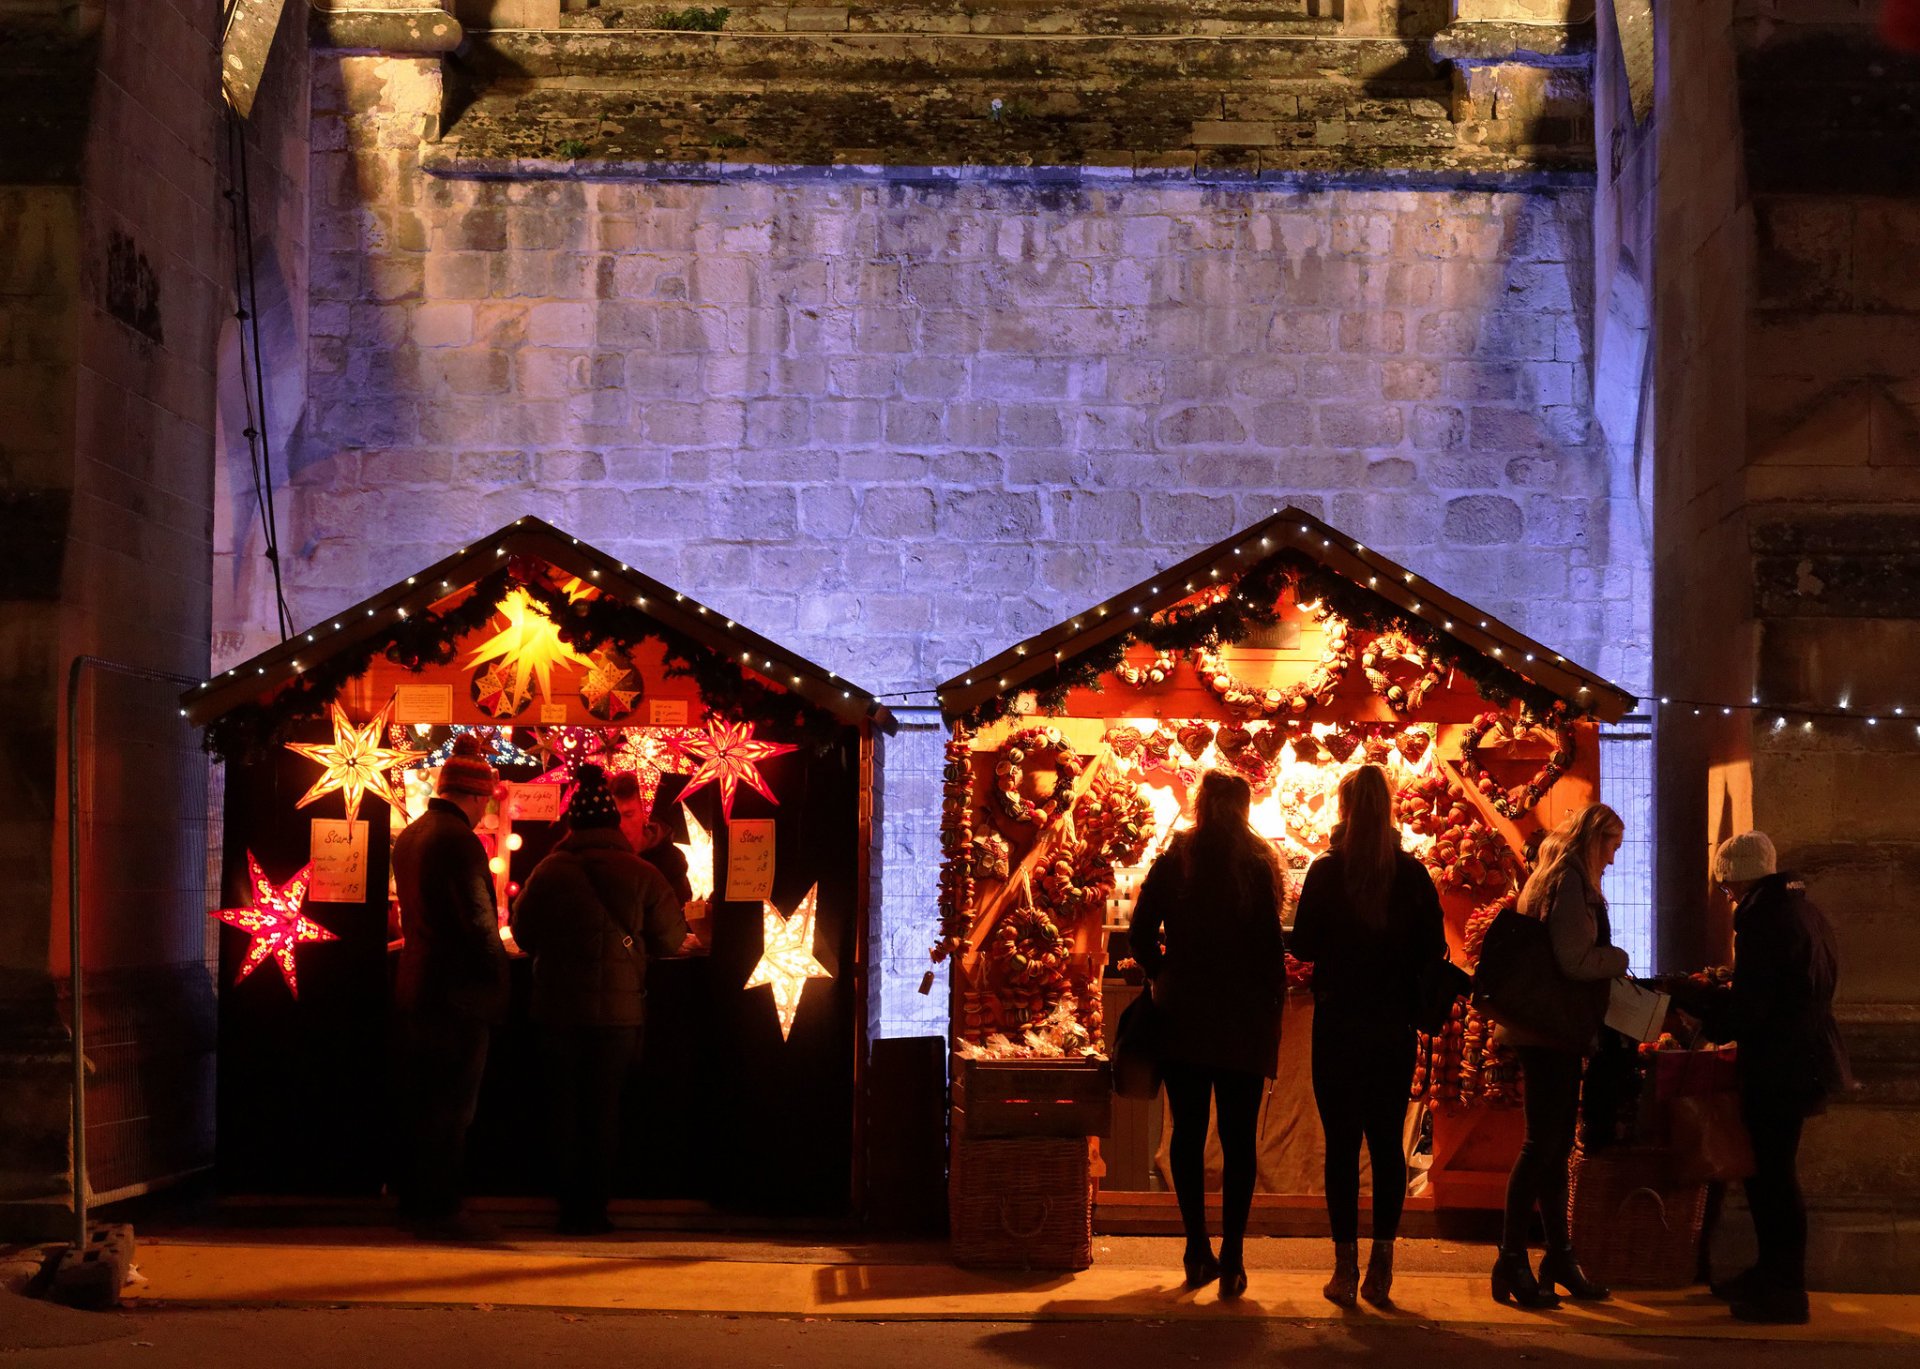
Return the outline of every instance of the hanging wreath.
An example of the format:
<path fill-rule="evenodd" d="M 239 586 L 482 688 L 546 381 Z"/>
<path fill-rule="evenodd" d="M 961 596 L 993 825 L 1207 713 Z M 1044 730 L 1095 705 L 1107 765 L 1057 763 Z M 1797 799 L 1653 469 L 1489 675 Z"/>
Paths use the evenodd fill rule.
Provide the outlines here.
<path fill-rule="evenodd" d="M 1403 714 L 1419 710 L 1429 692 L 1439 684 L 1444 672 L 1440 663 L 1402 631 L 1391 630 L 1378 633 L 1362 652 L 1360 662 L 1366 679 L 1374 694 L 1384 699 L 1395 712 Z M 1403 685 L 1392 680 L 1386 673 L 1386 667 L 1395 664 L 1410 667 L 1417 676 L 1411 684 Z"/>
<path fill-rule="evenodd" d="M 1138 688 L 1161 685 L 1171 677 L 1176 663 L 1173 652 L 1163 650 L 1157 653 L 1146 667 L 1123 663 L 1116 668 L 1115 674 L 1128 685 Z"/>
<path fill-rule="evenodd" d="M 1222 648 L 1212 643 L 1194 650 L 1193 659 L 1203 681 L 1234 713 L 1250 717 L 1268 717 L 1303 713 L 1311 706 L 1329 704 L 1339 682 L 1353 666 L 1354 656 L 1348 622 L 1322 609 L 1318 616 L 1324 624 L 1324 651 L 1311 675 L 1287 687 L 1255 687 L 1236 678 L 1228 668 Z"/>
<path fill-rule="evenodd" d="M 1027 902 L 1010 909 L 1002 916 L 990 943 L 992 954 L 1010 987 L 1036 997 L 1046 997 L 1049 991 L 1063 991 L 1067 986 L 1065 970 L 1068 956 L 1068 943 L 1048 911 Z"/>
<path fill-rule="evenodd" d="M 1084 766 L 1081 758 L 1057 729 L 1036 726 L 1014 733 L 998 752 L 994 772 L 994 799 L 1001 813 L 1008 821 L 1041 825 L 1064 811 L 1071 799 L 1073 782 Z M 1052 794 L 1037 802 L 1020 793 L 1019 788 L 1028 760 L 1052 758 L 1059 780 Z"/>
<path fill-rule="evenodd" d="M 1479 766 L 1478 750 L 1490 735 L 1516 741 L 1518 733 L 1507 733 L 1508 717 L 1498 712 L 1481 713 L 1470 725 L 1461 742 L 1459 767 L 1463 775 L 1485 795 L 1492 807 L 1504 817 L 1517 821 L 1534 809 L 1571 766 L 1575 757 L 1572 735 L 1563 725 L 1567 714 L 1563 705 L 1554 705 L 1545 721 L 1529 710 L 1521 715 L 1522 729 L 1542 733 L 1553 747 L 1545 764 L 1524 784 L 1505 791 Z"/>

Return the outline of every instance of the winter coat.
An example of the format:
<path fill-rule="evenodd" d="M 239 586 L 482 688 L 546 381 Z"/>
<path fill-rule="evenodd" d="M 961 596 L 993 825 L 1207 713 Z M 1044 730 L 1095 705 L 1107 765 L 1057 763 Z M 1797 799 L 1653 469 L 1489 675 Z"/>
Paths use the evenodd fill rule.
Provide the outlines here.
<path fill-rule="evenodd" d="M 504 1019 L 509 996 L 508 957 L 500 938 L 493 882 L 485 849 L 457 805 L 435 797 L 424 812 L 395 839 L 391 862 L 400 907 L 403 942 L 399 957 L 396 997 L 402 1011 L 445 1014 L 493 1023 Z"/>
<path fill-rule="evenodd" d="M 1276 1073 L 1285 987 L 1285 961 L 1278 866 L 1260 862 L 1253 897 L 1231 902 L 1206 902 L 1187 860 L 1192 834 L 1182 833 L 1150 869 L 1135 905 L 1130 931 L 1132 953 L 1152 982 L 1158 1052 L 1163 1060 L 1272 1077 Z"/>
<path fill-rule="evenodd" d="M 1766 1096 L 1805 1113 L 1817 1112 L 1827 1097 L 1852 1087 L 1850 1063 L 1831 1009 L 1839 971 L 1836 942 L 1830 922 L 1807 895 L 1804 883 L 1788 871 L 1760 879 L 1741 900 L 1734 915 L 1734 971 L 1731 987 L 1698 999 L 1707 1035 L 1714 1040 L 1738 1042 L 1737 1069 L 1743 1091 Z"/>
<path fill-rule="evenodd" d="M 644 1021 L 647 959 L 676 953 L 688 934 L 681 907 L 661 873 L 637 856 L 618 828 L 590 828 L 572 832 L 532 870 L 510 914 L 514 940 L 533 960 L 532 1016 L 537 1022 L 559 1026 L 640 1026 Z"/>
<path fill-rule="evenodd" d="M 641 859 L 654 867 L 667 881 L 675 895 L 683 905 L 692 901 L 693 895 L 690 881 L 687 856 L 669 837 L 663 837 L 659 842 L 636 853 Z"/>
<path fill-rule="evenodd" d="M 1628 953 L 1612 944 L 1607 901 L 1581 870 L 1570 870 L 1550 892 L 1543 909 L 1522 909 L 1527 916 L 1544 916 L 1557 963 L 1567 982 L 1567 992 L 1592 994 L 1603 1008 L 1601 985 L 1628 972 Z M 1556 1046 L 1562 1044 L 1521 1028 L 1502 1024 L 1496 1031 L 1497 1038 L 1516 1046 Z M 1589 1055 L 1599 1044 L 1597 1038 L 1589 1044 Z"/>
<path fill-rule="evenodd" d="M 1405 851 L 1395 852 L 1395 867 L 1381 924 L 1372 927 L 1355 915 L 1347 900 L 1341 854 L 1335 850 L 1315 861 L 1308 871 L 1297 907 L 1288 949 L 1296 958 L 1313 964 L 1313 994 L 1317 1008 L 1401 1027 L 1410 1026 L 1420 968 L 1447 955 L 1443 912 L 1431 876 L 1420 862 Z"/>

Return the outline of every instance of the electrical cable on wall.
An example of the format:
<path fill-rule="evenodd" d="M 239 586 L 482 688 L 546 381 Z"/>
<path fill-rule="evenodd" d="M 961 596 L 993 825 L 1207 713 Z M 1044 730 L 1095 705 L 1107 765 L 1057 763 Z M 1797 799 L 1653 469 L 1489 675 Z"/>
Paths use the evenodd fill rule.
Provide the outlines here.
<path fill-rule="evenodd" d="M 272 570 L 278 630 L 283 642 L 293 636 L 294 628 L 284 592 L 273 493 L 255 266 L 250 192 L 245 145 L 245 132 L 238 115 L 229 107 L 227 119 L 229 170 L 235 182 L 223 193 L 228 202 L 233 236 L 236 306 L 234 317 L 239 321 L 240 377 L 246 415 L 244 433 L 265 542 L 264 554 Z M 251 337 L 251 362 L 249 366 L 248 333 Z"/>

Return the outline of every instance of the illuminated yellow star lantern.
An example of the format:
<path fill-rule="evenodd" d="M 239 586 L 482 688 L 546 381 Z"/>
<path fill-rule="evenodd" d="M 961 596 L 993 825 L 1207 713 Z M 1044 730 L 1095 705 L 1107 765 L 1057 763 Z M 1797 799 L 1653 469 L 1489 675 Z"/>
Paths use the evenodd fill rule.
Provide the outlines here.
<path fill-rule="evenodd" d="M 216 910 L 212 916 L 247 933 L 251 940 L 234 983 L 240 983 L 269 958 L 278 964 L 290 993 L 297 997 L 297 981 L 294 954 L 296 945 L 335 940 L 339 937 L 305 916 L 302 908 L 308 891 L 312 866 L 310 862 L 279 887 L 265 874 L 252 852 L 247 852 L 252 901 L 248 907 Z"/>
<path fill-rule="evenodd" d="M 733 799 L 739 785 L 745 784 L 777 805 L 778 801 L 757 768 L 759 762 L 797 750 L 795 745 L 754 740 L 752 723 L 728 723 L 709 718 L 705 735 L 694 733 L 680 743 L 681 752 L 698 763 L 680 797 L 681 802 L 707 783 L 717 781 L 721 790 L 723 814 L 730 819 Z"/>
<path fill-rule="evenodd" d="M 523 588 L 516 588 L 498 605 L 498 614 L 506 619 L 506 626 L 476 648 L 466 663 L 466 669 L 497 659 L 503 672 L 512 670 L 513 684 L 510 697 L 523 698 L 529 694 L 529 681 L 537 683 L 544 702 L 552 703 L 552 672 L 562 665 L 589 666 L 589 661 L 560 638 L 558 626 Z"/>
<path fill-rule="evenodd" d="M 391 699 L 365 727 L 356 727 L 337 702 L 332 705 L 333 740 L 329 743 L 289 743 L 287 748 L 320 763 L 324 771 L 295 806 L 301 808 L 338 789 L 343 795 L 347 819 L 355 819 L 363 793 L 370 791 L 396 808 L 404 801 L 391 784 L 389 771 L 410 765 L 426 753 L 403 747 L 382 745 L 393 704 Z"/>
<path fill-rule="evenodd" d="M 831 973 L 815 958 L 812 950 L 815 929 L 817 884 L 811 888 L 790 917 L 784 917 L 771 902 L 763 902 L 763 954 L 744 987 L 771 986 L 783 1042 L 789 1038 L 805 983 L 811 979 L 832 979 Z"/>

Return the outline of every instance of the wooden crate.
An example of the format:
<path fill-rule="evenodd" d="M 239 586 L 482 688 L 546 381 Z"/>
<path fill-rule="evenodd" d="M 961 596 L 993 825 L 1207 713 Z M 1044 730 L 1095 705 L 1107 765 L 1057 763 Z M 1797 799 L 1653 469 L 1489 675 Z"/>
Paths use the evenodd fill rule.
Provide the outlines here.
<path fill-rule="evenodd" d="M 1018 1268 L 1032 1270 L 1078 1270 L 1091 1266 L 1094 1177 L 1094 1143 L 1085 1138 L 978 1139 L 956 1132 L 952 1143 L 949 1185 L 951 1247 L 955 1264 L 971 1268 Z"/>
<path fill-rule="evenodd" d="M 1107 1060 L 954 1060 L 952 1098 L 955 1131 L 977 1140 L 1034 1137 L 1066 1138 L 1107 1135 L 1112 1127 L 1112 1068 Z"/>

